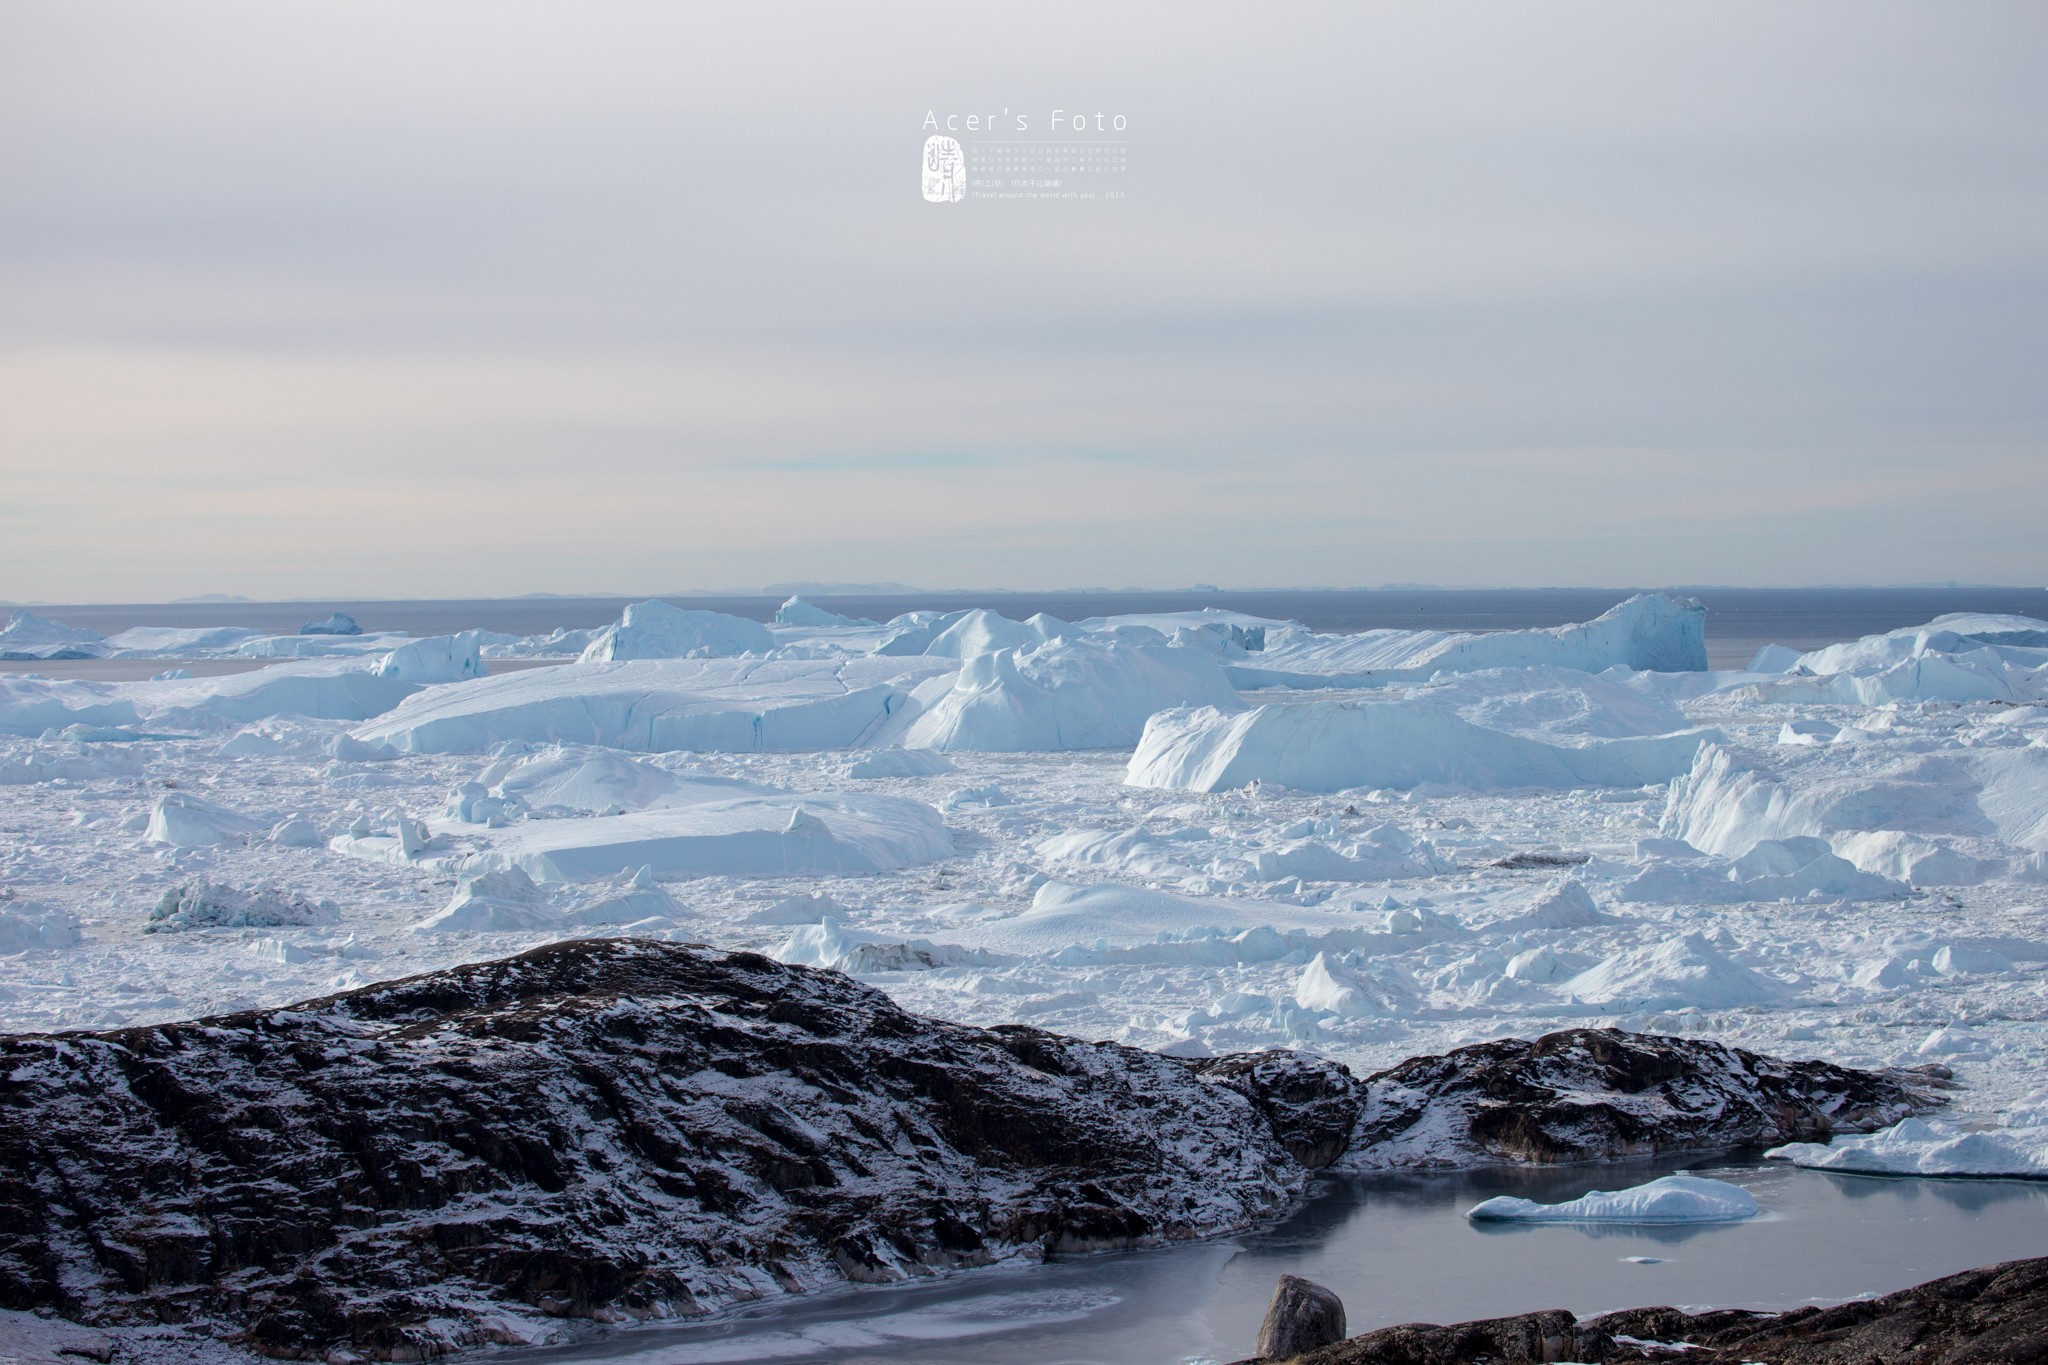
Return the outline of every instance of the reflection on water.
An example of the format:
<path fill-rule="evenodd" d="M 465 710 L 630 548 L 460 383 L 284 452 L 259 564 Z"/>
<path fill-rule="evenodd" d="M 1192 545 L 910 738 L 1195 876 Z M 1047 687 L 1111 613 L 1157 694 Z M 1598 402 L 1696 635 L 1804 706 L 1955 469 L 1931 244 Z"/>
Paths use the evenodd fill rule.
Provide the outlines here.
<path fill-rule="evenodd" d="M 1561 1306 L 1582 1314 L 1650 1304 L 1779 1308 L 1887 1292 L 1965 1268 L 2048 1252 L 2048 1186 L 2015 1182 L 1876 1179 L 1753 1163 L 1693 1166 L 1669 1161 L 1558 1169 L 1320 1179 L 1302 1205 L 1270 1229 L 1231 1240 L 979 1272 L 907 1287 L 850 1290 L 795 1302 L 760 1305 L 704 1323 L 618 1334 L 570 1348 L 519 1353 L 533 1363 L 599 1359 L 645 1365 L 709 1365 L 713 1362 L 864 1362 L 911 1365 L 971 1360 L 992 1365 L 1161 1365 L 1245 1357 L 1277 1276 L 1295 1272 L 1324 1283 L 1343 1296 L 1352 1331 L 1404 1321 L 1453 1321 Z M 1462 1214 L 1482 1199 L 1505 1193 L 1553 1203 L 1600 1189 L 1625 1188 L 1680 1169 L 1742 1184 L 1767 1212 L 1746 1222 L 1689 1226 L 1498 1225 L 1470 1223 Z"/>

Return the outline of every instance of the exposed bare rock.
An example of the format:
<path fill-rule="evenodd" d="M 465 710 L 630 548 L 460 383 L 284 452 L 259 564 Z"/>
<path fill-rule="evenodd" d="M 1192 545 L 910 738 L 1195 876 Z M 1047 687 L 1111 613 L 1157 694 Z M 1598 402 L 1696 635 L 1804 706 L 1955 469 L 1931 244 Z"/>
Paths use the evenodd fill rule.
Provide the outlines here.
<path fill-rule="evenodd" d="M 1766 1059 L 1711 1044 L 1586 1030 L 1468 1048 L 1359 1081 L 1341 1066 L 1286 1052 L 1190 1061 L 1013 1026 L 984 1030 L 917 1017 L 848 977 L 705 948 L 636 940 L 570 943 L 275 1010 L 114 1032 L 0 1038 L 0 1309 L 50 1310 L 101 1328 L 193 1320 L 274 1355 L 320 1356 L 335 1348 L 400 1359 L 535 1335 L 549 1317 L 638 1318 L 697 1314 L 736 1301 L 991 1262 L 1199 1237 L 1250 1225 L 1294 1198 L 1312 1167 L 1570 1160 L 1807 1137 L 1888 1122 L 1931 1101 L 1900 1079 Z"/>
<path fill-rule="evenodd" d="M 1346 1333 L 1345 1312 L 1340 1298 L 1326 1287 L 1298 1276 L 1281 1276 L 1257 1337 L 1255 1349 L 1263 1358 L 1286 1359 L 1344 1340 Z"/>
<path fill-rule="evenodd" d="M 1731 1311 L 1691 1314 L 1672 1308 L 1632 1309 L 1579 1322 L 1562 1309 L 1448 1326 L 1409 1324 L 1373 1331 L 1300 1357 L 1301 1365 L 1516 1365 L 1567 1360 L 1605 1363 L 1682 1362 L 1686 1365 L 1739 1365 L 1743 1362 L 1795 1365 L 2031 1365 L 2048 1359 L 2048 1258 L 2010 1262 L 1950 1276 L 1880 1298 L 1774 1314 Z"/>
<path fill-rule="evenodd" d="M 1415 1058 L 1368 1078 L 1370 1098 L 1343 1165 L 1354 1169 L 1562 1163 L 1826 1139 L 1833 1133 L 1871 1131 L 1942 1105 L 1946 1070 L 1872 1073 L 1815 1061 L 1787 1062 L 1708 1041 L 1576 1028 L 1530 1040 L 1503 1039 L 1461 1048 L 1442 1056 Z"/>
<path fill-rule="evenodd" d="M 852 1280 L 882 1281 L 1015 1255 L 1124 1246 L 1204 1235 L 1244 1225 L 1295 1195 L 1306 1175 L 1269 1123 L 1293 1120 L 1240 1074 L 1218 1085 L 1181 1060 L 1019 1028 L 975 1029 L 915 1017 L 845 976 L 683 945 L 614 940 L 567 944 L 282 1009 L 145 1029 L 0 1039 L 0 1303 L 102 1324 L 207 1317 L 271 1354 L 319 1355 L 335 1345 L 399 1359 L 522 1334 L 544 1314 L 609 1318 L 693 1314 L 724 1303 Z M 1348 1079 L 1332 1064 L 1280 1055 L 1259 1061 L 1258 1076 L 1312 1094 Z"/>

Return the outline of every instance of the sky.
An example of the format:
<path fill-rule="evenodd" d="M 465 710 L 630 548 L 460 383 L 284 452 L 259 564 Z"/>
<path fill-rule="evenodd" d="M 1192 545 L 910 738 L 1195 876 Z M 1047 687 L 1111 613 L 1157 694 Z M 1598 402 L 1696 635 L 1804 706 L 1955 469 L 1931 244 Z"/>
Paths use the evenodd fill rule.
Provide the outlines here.
<path fill-rule="evenodd" d="M 729 588 L 799 580 L 936 587 L 1775 584 L 2048 581 L 2048 5 L 1872 2 L 949 5 L 711 4 L 0 0 L 0 599 L 153 602 L 187 595 L 432 597 Z M 1067 178 L 1122 197 L 925 200 L 919 173 L 933 119 L 961 140 L 1049 138 L 1055 108 L 1088 121 L 1069 141 L 1116 142 L 1129 169 Z"/>

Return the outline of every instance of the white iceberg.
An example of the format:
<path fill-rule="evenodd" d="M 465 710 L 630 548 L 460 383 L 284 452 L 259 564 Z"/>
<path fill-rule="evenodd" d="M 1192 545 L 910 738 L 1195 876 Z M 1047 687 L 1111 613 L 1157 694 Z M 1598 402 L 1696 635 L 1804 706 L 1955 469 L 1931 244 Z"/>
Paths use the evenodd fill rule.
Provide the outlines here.
<path fill-rule="evenodd" d="M 632 925 L 669 924 L 688 917 L 688 912 L 655 878 L 651 867 L 643 865 L 634 872 L 597 885 L 589 900 L 563 913 L 564 923 L 589 927 Z"/>
<path fill-rule="evenodd" d="M 407 643 L 383 657 L 371 670 L 379 677 L 417 683 L 449 683 L 483 676 L 484 669 L 480 656 L 480 632 L 468 631 L 457 634 L 425 638 Z"/>
<path fill-rule="evenodd" d="M 9 898 L 0 899 L 0 955 L 72 947 L 83 941 L 77 920 L 65 909 L 33 901 L 20 901 Z"/>
<path fill-rule="evenodd" d="M 108 651 L 102 635 L 89 629 L 69 627 L 26 610 L 17 610 L 0 630 L 0 660 L 36 660 L 47 661 L 91 659 L 105 657 Z"/>
<path fill-rule="evenodd" d="M 1199 706 L 1235 710 L 1242 704 L 1214 659 L 1192 651 L 1061 639 L 1027 650 L 1001 650 L 968 659 L 953 678 L 932 680 L 914 694 L 922 709 L 901 732 L 902 748 L 989 752 L 1043 752 L 1125 747 L 1136 742 L 1152 714 L 1168 707 Z"/>
<path fill-rule="evenodd" d="M 525 812 L 546 816 L 609 815 L 766 793 L 771 789 L 733 779 L 698 773 L 679 774 L 614 749 L 587 745 L 553 744 L 529 753 L 506 756 L 484 768 L 475 781 L 457 790 L 469 799 L 452 801 L 457 817 L 468 821 L 495 812 Z M 481 788 L 481 798 L 467 795 L 470 786 Z M 476 807 L 494 802 L 490 809 L 478 813 Z"/>
<path fill-rule="evenodd" d="M 1792 1143 L 1767 1150 L 1766 1157 L 1813 1169 L 1850 1173 L 1898 1176 L 1954 1176 L 2048 1178 L 2048 1125 L 1972 1130 L 1940 1120 L 1905 1119 L 1891 1127 L 1869 1135 L 1837 1137 L 1828 1143 Z"/>
<path fill-rule="evenodd" d="M 1303 631 L 1287 642 L 1267 645 L 1258 663 L 1234 662 L 1228 666 L 1233 680 L 1243 687 L 1369 687 L 1426 680 L 1443 674 L 1495 669 L 1547 667 L 1595 673 L 1618 667 L 1644 671 L 1693 672 L 1707 669 L 1703 606 L 1658 594 L 1645 594 L 1629 599 L 1590 622 L 1541 629 L 1474 634 L 1387 630 L 1348 635 L 1314 635 Z"/>
<path fill-rule="evenodd" d="M 631 604 L 624 609 L 620 621 L 598 632 L 579 658 L 584 663 L 653 659 L 724 658 L 746 654 L 765 655 L 775 648 L 774 635 L 761 623 L 716 612 L 678 608 L 658 599 Z"/>
<path fill-rule="evenodd" d="M 147 842 L 178 848 L 192 848 L 245 844 L 269 829 L 269 823 L 240 813 L 181 790 L 162 794 L 152 806 L 144 836 Z"/>
<path fill-rule="evenodd" d="M 833 629 L 877 626 L 877 622 L 840 615 L 810 603 L 800 596 L 791 596 L 777 609 L 775 623 L 781 626 L 820 629 Z"/>
<path fill-rule="evenodd" d="M 1666 781 L 1689 770 L 1702 745 L 1721 737 L 1713 731 L 1595 741 L 1582 746 L 1559 745 L 1478 727 L 1445 710 L 1409 702 L 1320 701 L 1260 706 L 1234 714 L 1212 707 L 1163 711 L 1149 719 L 1126 771 L 1128 785 L 1217 792 L 1259 781 L 1315 793 L 1357 788 L 1411 789 L 1428 783 L 1476 790 L 1629 786 Z"/>
<path fill-rule="evenodd" d="M 455 897 L 440 911 L 413 926 L 416 933 L 519 932 L 555 928 L 562 919 L 545 901 L 541 890 L 521 869 L 501 867 L 476 872 L 461 879 Z"/>
<path fill-rule="evenodd" d="M 521 822 L 503 829 L 477 831 L 473 838 L 483 846 L 473 856 L 478 867 L 517 868 L 538 881 L 587 881 L 614 877 L 645 867 L 662 877 L 862 875 L 922 864 L 953 856 L 954 847 L 937 811 L 924 803 L 897 797 L 870 795 L 798 796 L 781 794 L 712 801 L 601 817 Z"/>
<path fill-rule="evenodd" d="M 743 752 L 849 748 L 868 743 L 912 705 L 909 690 L 920 681 L 953 671 L 945 662 L 916 660 L 740 660 L 710 659 L 587 664 L 529 670 L 428 690 L 354 732 L 359 739 L 386 744 L 403 753 L 480 753 L 506 742 L 584 744 L 639 751 Z"/>
<path fill-rule="evenodd" d="M 0 733 L 32 736 L 78 724 L 122 726 L 136 724 L 140 717 L 134 703 L 116 685 L 67 679 L 54 679 L 0 672 Z"/>
<path fill-rule="evenodd" d="M 1615 1010 L 1679 1009 L 1688 1007 L 1725 1008 L 1778 1001 L 1786 994 L 1784 986 L 1732 960 L 1703 934 L 1688 934 L 1653 945 L 1623 950 L 1561 984 L 1560 992 L 1589 1004 L 1603 1005 Z"/>
<path fill-rule="evenodd" d="M 1518 1197 L 1500 1196 L 1481 1202 L 1466 1215 L 1474 1221 L 1509 1221 L 1544 1223 L 1679 1224 L 1739 1221 L 1757 1216 L 1762 1210 L 1750 1192 L 1732 1183 L 1702 1177 L 1668 1176 L 1628 1189 L 1617 1191 L 1593 1191 L 1577 1199 L 1556 1204 L 1544 1204 Z"/>

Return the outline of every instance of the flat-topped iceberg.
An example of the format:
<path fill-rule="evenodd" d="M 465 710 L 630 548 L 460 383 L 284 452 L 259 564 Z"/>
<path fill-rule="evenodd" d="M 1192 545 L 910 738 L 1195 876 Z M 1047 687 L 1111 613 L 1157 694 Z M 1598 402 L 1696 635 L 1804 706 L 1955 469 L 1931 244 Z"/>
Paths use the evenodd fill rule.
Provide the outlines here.
<path fill-rule="evenodd" d="M 863 875 L 917 865 L 952 856 L 955 849 L 937 811 L 922 802 L 892 796 L 778 794 L 711 801 L 611 816 L 521 822 L 501 829 L 468 830 L 468 841 L 477 846 L 464 867 L 479 869 L 517 869 L 538 882 L 589 881 L 648 869 L 653 877 Z M 362 850 L 373 857 L 384 849 L 373 845 Z"/>
<path fill-rule="evenodd" d="M 1261 781 L 1303 791 L 1330 792 L 1353 788 L 1411 789 L 1428 783 L 1477 790 L 1630 786 L 1667 781 L 1689 770 L 1702 744 L 1720 736 L 1711 731 L 1596 741 L 1580 746 L 1554 744 L 1479 727 L 1441 709 L 1413 703 L 1335 701 L 1264 705 L 1231 715 L 1220 708 L 1166 710 L 1150 718 L 1126 772 L 1128 785 L 1215 792 Z"/>
<path fill-rule="evenodd" d="M 738 752 L 849 748 L 870 742 L 873 735 L 910 704 L 909 688 L 952 667 L 943 661 L 874 659 L 676 660 L 586 664 L 532 670 L 439 688 L 414 698 L 356 732 L 357 737 L 407 753 L 480 753 L 507 741 L 601 745 L 624 750 Z"/>
<path fill-rule="evenodd" d="M 1803 1167 L 1837 1172 L 1895 1176 L 2048 1178 L 2048 1125 L 1971 1131 L 1951 1122 L 1910 1118 L 1867 1136 L 1839 1137 L 1828 1143 L 1793 1143 L 1769 1149 L 1765 1156 Z"/>
<path fill-rule="evenodd" d="M 1520 1197 L 1500 1196 L 1482 1202 L 1468 1212 L 1467 1218 L 1477 1221 L 1505 1221 L 1542 1223 L 1679 1224 L 1739 1221 L 1757 1216 L 1762 1210 L 1750 1192 L 1729 1182 L 1681 1175 L 1664 1177 L 1633 1188 L 1617 1191 L 1594 1191 L 1570 1201 L 1546 1205 Z"/>
<path fill-rule="evenodd" d="M 607 662 L 645 659 L 722 658 L 746 654 L 765 655 L 775 647 L 775 637 L 760 623 L 716 612 L 679 608 L 660 600 L 649 600 L 626 606 L 619 622 L 603 629 L 590 642 L 581 656 L 582 662 Z"/>
<path fill-rule="evenodd" d="M 0 660 L 81 660 L 105 657 L 109 651 L 101 635 L 89 629 L 66 626 L 26 610 L 17 610 L 0 629 Z"/>
<path fill-rule="evenodd" d="M 1597 673 L 1614 667 L 1663 672 L 1705 671 L 1705 607 L 1661 594 L 1642 594 L 1619 604 L 1593 621 L 1548 628 L 1482 634 L 1383 630 L 1341 636 L 1292 633 L 1286 643 L 1268 644 L 1258 661 L 1231 663 L 1231 676 L 1241 686 L 1374 686 L 1421 681 L 1443 674 L 1493 669 L 1543 666 Z"/>

